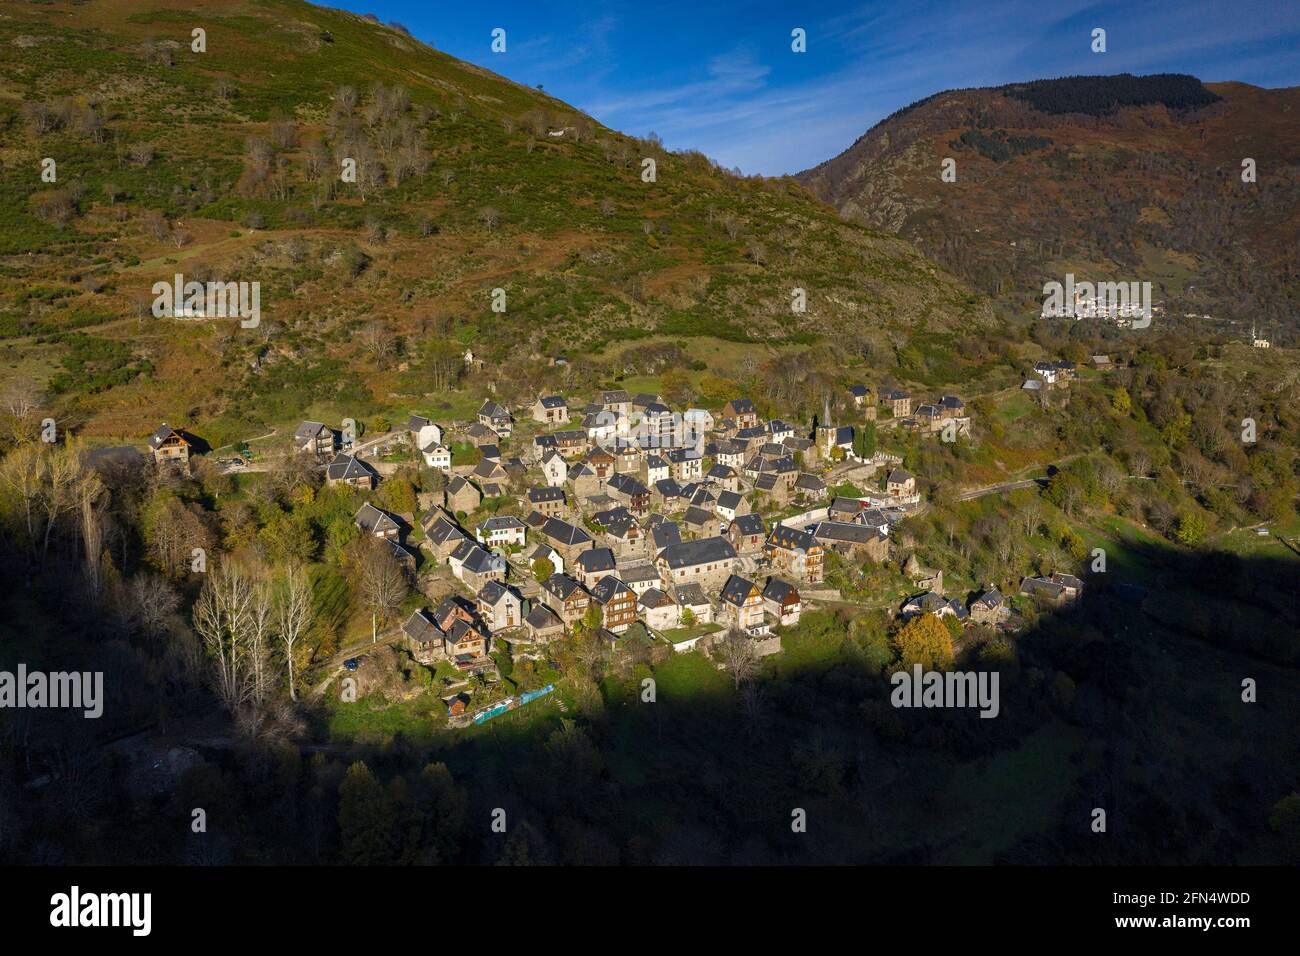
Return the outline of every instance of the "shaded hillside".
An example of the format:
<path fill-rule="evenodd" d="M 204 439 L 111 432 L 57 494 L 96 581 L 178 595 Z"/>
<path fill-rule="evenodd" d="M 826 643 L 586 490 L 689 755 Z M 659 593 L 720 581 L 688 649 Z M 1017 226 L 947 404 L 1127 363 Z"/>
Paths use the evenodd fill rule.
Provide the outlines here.
<path fill-rule="evenodd" d="M 446 362 L 469 346 L 486 361 L 495 382 L 530 383 L 550 359 L 657 334 L 799 347 L 821 339 L 978 329 L 990 313 L 961 283 L 941 273 L 905 241 L 844 222 L 789 180 L 736 179 L 699 154 L 675 154 L 614 132 L 547 95 L 435 51 L 394 26 L 292 0 L 125 0 L 109 3 L 4 4 L 0 25 L 0 334 L 14 351 L 9 376 L 55 386 L 64 412 L 101 434 L 137 434 L 159 417 L 252 420 L 294 396 L 344 395 L 355 402 L 428 392 L 446 382 Z M 250 332 L 229 323 L 157 322 L 149 313 L 152 283 L 181 271 L 188 278 L 261 282 L 262 326 Z M 807 312 L 791 315 L 791 289 L 807 289 Z M 57 161 L 57 182 L 39 178 L 46 156 Z M 190 49 L 195 27 L 206 30 L 206 53 Z M 506 312 L 491 311 L 494 288 L 506 292 Z M 655 183 L 642 181 L 643 160 L 657 162 Z M 346 159 L 356 160 L 356 182 L 340 180 Z"/>
<path fill-rule="evenodd" d="M 885 229 L 917 242 L 932 258 L 1020 310 L 1041 302 L 1041 283 L 1072 270 L 1081 277 L 1151 281 L 1172 312 L 1267 324 L 1275 338 L 1294 327 L 1300 225 L 1300 90 L 1267 90 L 1236 83 L 1203 85 L 1190 76 L 1114 77 L 1080 77 L 940 93 L 899 111 L 871 129 L 844 153 L 796 177 L 853 221 Z M 940 182 L 941 164 L 947 156 L 956 160 L 957 182 Z M 1256 161 L 1258 182 L 1242 183 L 1242 160 L 1248 156 Z"/>

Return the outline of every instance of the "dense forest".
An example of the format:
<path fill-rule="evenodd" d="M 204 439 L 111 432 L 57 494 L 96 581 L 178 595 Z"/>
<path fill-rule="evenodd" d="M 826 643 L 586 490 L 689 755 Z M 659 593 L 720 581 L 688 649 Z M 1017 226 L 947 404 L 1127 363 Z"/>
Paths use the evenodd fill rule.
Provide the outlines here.
<path fill-rule="evenodd" d="M 1222 98 L 1207 88 L 1196 77 L 1183 74 L 1158 74 L 1139 76 L 1125 73 L 1111 76 L 1073 76 L 1054 79 L 1045 79 L 995 88 L 1010 96 L 1027 101 L 1036 109 L 1049 114 L 1077 113 L 1094 116 L 1107 116 L 1122 108 L 1161 105 L 1173 110 L 1195 110 L 1220 102 Z"/>

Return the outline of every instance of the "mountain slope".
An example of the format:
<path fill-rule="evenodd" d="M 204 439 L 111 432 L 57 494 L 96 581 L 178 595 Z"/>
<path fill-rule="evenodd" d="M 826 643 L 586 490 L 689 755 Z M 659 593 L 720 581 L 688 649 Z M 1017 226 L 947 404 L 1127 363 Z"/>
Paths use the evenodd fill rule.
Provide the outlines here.
<path fill-rule="evenodd" d="M 395 27 L 293 0 L 124 0 L 112 3 L 0 3 L 0 162 L 0 331 L 17 355 L 11 375 L 50 385 L 63 412 L 101 434 L 133 435 L 157 419 L 270 423 L 303 413 L 326 397 L 354 409 L 439 390 L 447 357 L 472 347 L 507 396 L 541 387 L 550 357 L 592 355 L 614 342 L 699 336 L 794 348 L 815 341 L 878 341 L 883 349 L 916 330 L 973 334 L 992 319 L 986 304 L 898 238 L 843 221 L 790 180 L 735 179 L 698 154 L 673 154 L 607 129 L 557 100 L 434 50 Z M 149 314 L 152 284 L 180 272 L 189 278 L 261 282 L 262 326 L 246 331 L 229 322 L 158 321 Z M 807 312 L 791 314 L 791 289 L 807 289 Z M 57 183 L 38 179 L 44 157 L 57 160 Z M 191 51 L 192 30 L 206 30 L 206 52 Z M 339 179 L 346 159 L 356 160 L 357 182 Z M 641 180 L 644 158 L 657 162 L 655 183 Z M 506 312 L 492 312 L 493 289 L 505 290 Z"/>
<path fill-rule="evenodd" d="M 1022 310 L 1041 300 L 1041 284 L 1072 270 L 1081 277 L 1151 280 L 1174 313 L 1215 314 L 1219 319 L 1257 320 L 1294 329 L 1300 234 L 1300 89 L 1267 90 L 1236 83 L 1204 85 L 1190 76 L 1084 77 L 940 93 L 904 109 L 876 125 L 842 154 L 796 177 L 849 219 L 902 235 L 979 287 Z M 940 182 L 941 164 L 947 156 L 956 160 L 957 182 Z M 1258 182 L 1242 183 L 1242 160 L 1255 159 Z"/>

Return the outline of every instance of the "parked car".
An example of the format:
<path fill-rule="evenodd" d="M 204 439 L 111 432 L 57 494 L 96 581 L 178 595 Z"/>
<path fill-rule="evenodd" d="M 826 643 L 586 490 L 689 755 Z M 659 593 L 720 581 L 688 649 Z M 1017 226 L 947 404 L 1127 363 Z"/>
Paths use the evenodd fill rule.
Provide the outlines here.
<path fill-rule="evenodd" d="M 356 672 L 362 659 L 360 656 L 355 658 L 348 659 L 343 662 L 343 666 L 346 670 Z"/>

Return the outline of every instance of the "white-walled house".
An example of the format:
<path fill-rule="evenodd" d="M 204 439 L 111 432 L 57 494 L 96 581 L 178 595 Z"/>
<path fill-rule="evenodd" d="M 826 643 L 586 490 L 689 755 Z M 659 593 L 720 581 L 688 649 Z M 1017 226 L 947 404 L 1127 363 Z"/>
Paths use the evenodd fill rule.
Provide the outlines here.
<path fill-rule="evenodd" d="M 519 518 L 511 516 L 494 516 L 476 525 L 475 534 L 480 543 L 492 548 L 509 545 L 521 545 L 525 544 L 526 526 Z"/>
<path fill-rule="evenodd" d="M 549 451 L 542 461 L 542 470 L 548 487 L 559 487 L 563 486 L 568 476 L 568 465 L 564 458 L 556 451 Z"/>
<path fill-rule="evenodd" d="M 445 472 L 449 472 L 452 464 L 452 457 L 449 449 L 439 443 L 432 443 L 420 449 L 427 466 Z"/>

